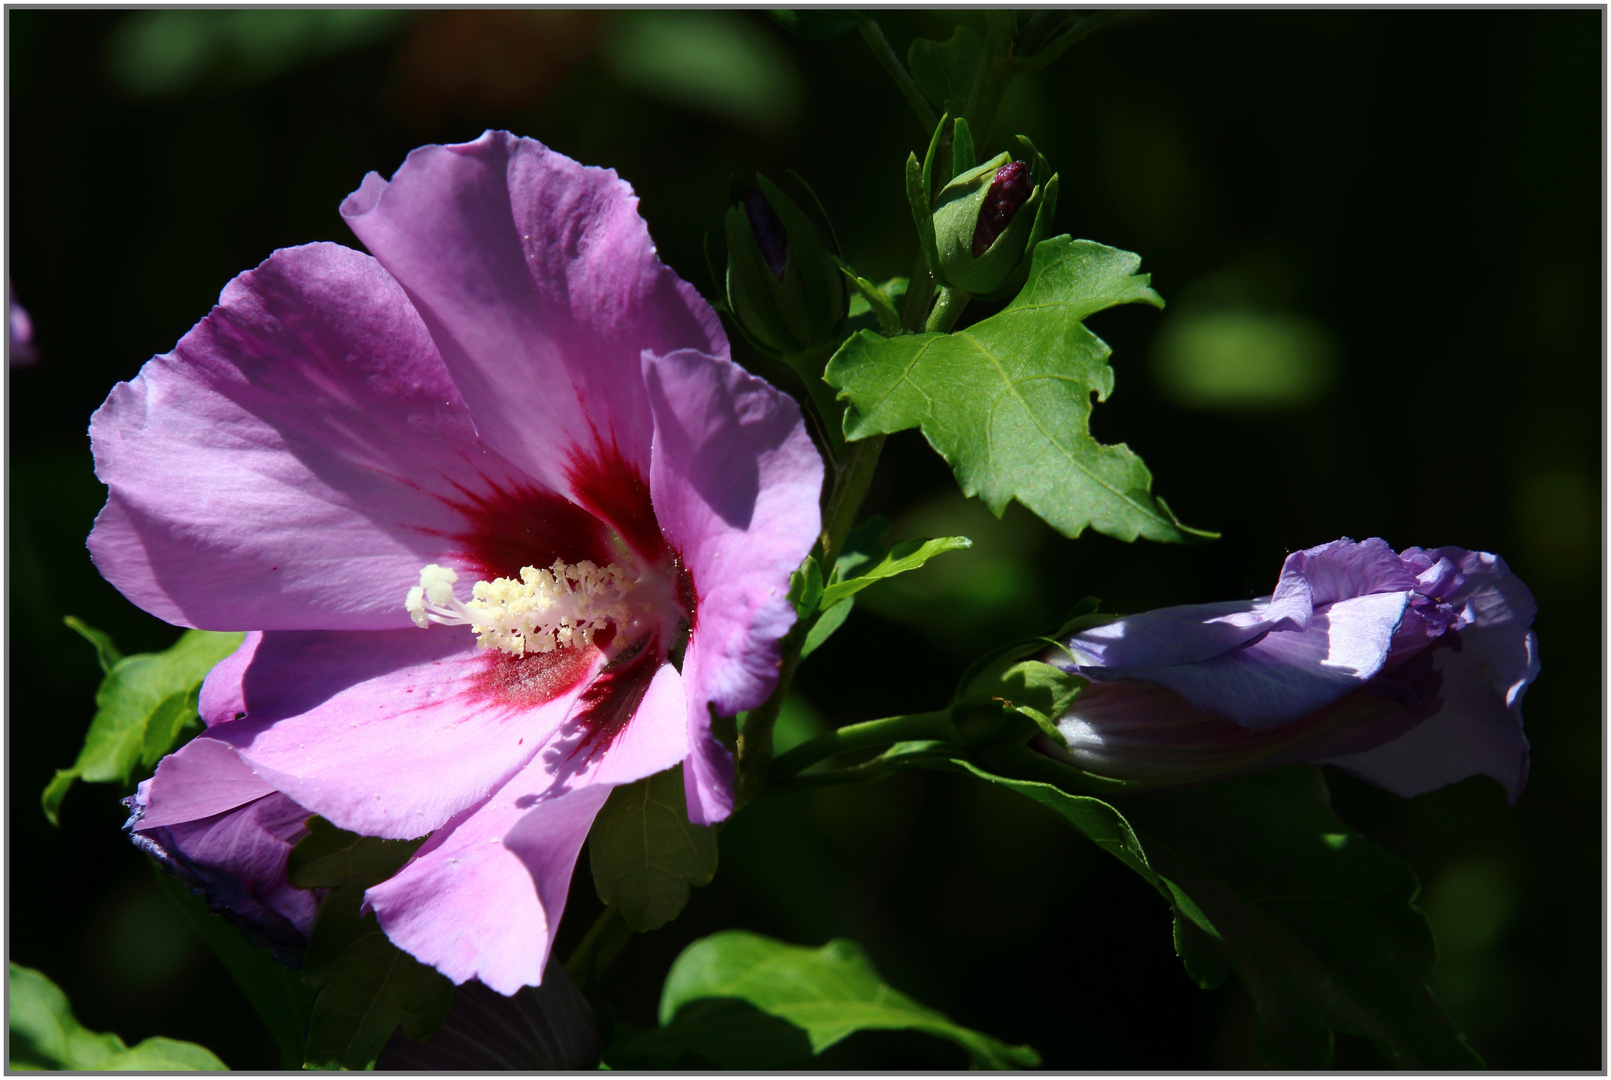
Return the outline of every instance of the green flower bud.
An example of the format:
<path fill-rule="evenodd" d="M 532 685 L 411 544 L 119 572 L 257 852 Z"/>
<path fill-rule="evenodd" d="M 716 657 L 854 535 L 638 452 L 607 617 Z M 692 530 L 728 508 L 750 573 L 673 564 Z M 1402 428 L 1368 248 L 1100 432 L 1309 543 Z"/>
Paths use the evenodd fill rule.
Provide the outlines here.
<path fill-rule="evenodd" d="M 758 173 L 756 186 L 737 191 L 724 223 L 728 252 L 726 286 L 728 306 L 742 330 L 761 351 L 808 374 L 818 375 L 840 334 L 848 309 L 847 285 L 836 258 L 817 227 L 782 190 Z"/>
<path fill-rule="evenodd" d="M 1028 166 L 1004 152 L 982 165 L 957 175 L 940 191 L 933 214 L 941 277 L 946 285 L 981 299 L 1000 299 L 1015 290 L 1027 274 L 1031 252 L 1049 226 L 1056 196 L 1056 175 L 1043 184 L 1031 184 Z"/>

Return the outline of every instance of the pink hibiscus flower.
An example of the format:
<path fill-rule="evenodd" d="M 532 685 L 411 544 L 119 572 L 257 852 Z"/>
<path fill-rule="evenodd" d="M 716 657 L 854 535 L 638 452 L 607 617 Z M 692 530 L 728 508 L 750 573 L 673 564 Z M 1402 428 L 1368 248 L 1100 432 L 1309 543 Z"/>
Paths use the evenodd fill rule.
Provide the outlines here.
<path fill-rule="evenodd" d="M 200 704 L 207 732 L 166 762 L 141 795 L 169 827 L 275 793 L 351 832 L 390 838 L 430 837 L 409 864 L 365 896 L 392 942 L 459 982 L 475 977 L 505 995 L 540 981 L 580 846 L 611 788 L 683 763 L 690 818 L 710 824 L 731 812 L 734 766 L 710 719 L 759 705 L 776 685 L 781 639 L 794 622 L 787 582 L 818 536 L 822 465 L 793 400 L 732 364 L 718 318 L 693 289 L 659 261 L 630 187 L 611 171 L 582 166 L 530 140 L 491 131 L 472 143 L 416 149 L 389 182 L 372 172 L 340 210 L 374 258 L 331 243 L 284 249 L 230 283 L 207 318 L 110 396 L 90 425 L 98 475 L 111 490 L 88 543 L 99 570 L 138 606 L 176 625 L 252 633 L 207 679 Z M 252 775 L 223 779 L 210 764 L 230 750 Z"/>

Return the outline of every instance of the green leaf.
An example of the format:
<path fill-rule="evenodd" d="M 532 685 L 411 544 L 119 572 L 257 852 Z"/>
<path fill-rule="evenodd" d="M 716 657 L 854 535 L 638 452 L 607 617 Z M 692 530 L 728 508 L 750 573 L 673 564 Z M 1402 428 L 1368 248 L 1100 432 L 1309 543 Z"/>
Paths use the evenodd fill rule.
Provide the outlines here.
<path fill-rule="evenodd" d="M 112 668 L 123 656 L 107 634 L 89 626 L 74 616 L 67 616 L 62 620 L 65 624 L 83 637 L 96 649 L 98 661 L 104 674 L 109 674 Z"/>
<path fill-rule="evenodd" d="M 176 905 L 197 934 L 218 957 L 268 1028 L 280 1051 L 283 1069 L 300 1069 L 304 1060 L 303 1043 L 316 991 L 302 980 L 300 971 L 283 966 L 264 949 L 250 944 L 236 928 L 211 911 L 201 897 L 193 895 L 175 876 L 164 871 L 153 861 L 151 865 L 158 886 Z"/>
<path fill-rule="evenodd" d="M 1063 236 L 1039 243 L 1023 291 L 1000 312 L 960 332 L 883 338 L 863 331 L 848 339 L 828 365 L 826 378 L 850 404 L 844 420 L 847 440 L 917 427 L 953 469 L 965 494 L 978 495 L 998 518 L 1014 498 L 1068 536 L 1077 536 L 1088 526 L 1120 539 L 1146 538 L 1179 542 L 1213 535 L 1181 525 L 1164 502 L 1151 494 L 1151 474 L 1127 446 L 1098 444 L 1087 431 L 1093 393 L 1104 400 L 1114 387 L 1108 347 L 1082 324 L 1089 315 L 1123 302 L 1162 304 L 1133 254 Z"/>
<path fill-rule="evenodd" d="M 726 931 L 692 943 L 675 961 L 667 977 L 660 1005 L 660 1030 L 645 1033 L 621 1048 L 619 1060 L 680 1061 L 685 1053 L 721 1068 L 766 1069 L 796 1066 L 857 1031 L 907 1029 L 947 1039 L 962 1047 L 977 1068 L 1025 1068 L 1039 1065 L 1039 1055 L 1028 1046 L 1013 1046 L 951 1022 L 944 1014 L 921 1005 L 884 983 L 861 948 L 848 940 L 834 940 L 819 949 L 801 948 L 745 931 Z"/>
<path fill-rule="evenodd" d="M 215 664 L 236 650 L 245 635 L 239 633 L 222 633 L 188 629 L 172 647 L 160 653 L 126 656 L 113 662 L 96 695 L 97 710 L 75 764 L 58 772 L 41 797 L 46 818 L 57 825 L 61 802 L 75 779 L 129 785 L 137 765 L 151 766 L 172 748 L 181 731 L 196 722 L 195 701 L 202 680 Z M 95 644 L 104 664 L 109 655 L 101 645 L 112 646 L 105 636 L 79 623 L 74 628 Z"/>
<path fill-rule="evenodd" d="M 968 27 L 958 26 L 949 39 L 943 42 L 922 38 L 914 39 L 908 51 L 908 65 L 914 82 L 934 103 L 953 116 L 965 116 L 983 54 L 983 45 L 978 36 Z"/>
<path fill-rule="evenodd" d="M 130 1049 L 117 1034 L 93 1032 L 83 1027 L 75 1017 L 65 994 L 41 972 L 10 962 L 9 967 L 9 1068 L 84 1071 L 227 1071 L 227 1066 L 214 1054 L 197 1044 L 160 1037 L 149 1037 Z"/>
<path fill-rule="evenodd" d="M 1234 966 L 1253 996 L 1259 1014 L 1261 1055 L 1273 1067 L 1292 1069 L 1328 1068 L 1332 1059 L 1333 1029 L 1367 1036 L 1396 1069 L 1471 1071 L 1483 1065 L 1435 1000 L 1426 983 L 1434 962 L 1434 942 L 1424 916 L 1413 906 L 1419 888 L 1410 868 L 1350 829 L 1332 812 L 1323 778 L 1314 768 L 1295 766 L 1224 783 L 1137 795 L 1124 804 L 1152 866 L 1192 898 L 1223 936 L 1211 946 L 1221 961 Z"/>
<path fill-rule="evenodd" d="M 800 652 L 801 659 L 805 658 L 826 642 L 831 635 L 842 625 L 852 611 L 854 604 L 854 598 L 846 598 L 824 610 L 807 633 Z"/>
<path fill-rule="evenodd" d="M 826 586 L 821 597 L 820 606 L 826 610 L 877 582 L 918 568 L 934 557 L 949 551 L 971 548 L 972 541 L 966 537 L 943 537 L 930 539 L 911 539 L 896 543 L 875 563 L 855 576 L 845 580 L 838 580 Z"/>
<path fill-rule="evenodd" d="M 424 840 L 384 840 L 345 832 L 316 816 L 309 819 L 309 834 L 292 850 L 287 869 L 288 882 L 298 887 L 331 889 L 321 905 L 303 959 L 303 978 L 320 991 L 312 1006 L 304 1059 L 309 1068 L 369 1069 L 399 1023 L 412 1039 L 425 1039 L 443 1022 L 451 1002 L 452 984 L 448 979 L 396 947 L 385 936 L 373 914 L 362 914 L 363 890 L 395 874 Z"/>
<path fill-rule="evenodd" d="M 657 929 L 678 916 L 688 901 L 691 886 L 708 884 L 718 866 L 715 829 L 690 823 L 687 817 L 682 766 L 678 766 L 613 790 L 595 821 L 588 840 L 593 876 L 599 897 L 604 903 L 617 905 L 627 925 L 639 932 Z"/>

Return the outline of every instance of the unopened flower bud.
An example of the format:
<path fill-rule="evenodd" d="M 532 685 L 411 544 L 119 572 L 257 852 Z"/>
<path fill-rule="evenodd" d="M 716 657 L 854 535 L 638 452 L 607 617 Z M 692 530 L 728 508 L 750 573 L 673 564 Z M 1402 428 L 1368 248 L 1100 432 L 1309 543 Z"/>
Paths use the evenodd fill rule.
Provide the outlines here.
<path fill-rule="evenodd" d="M 788 245 L 785 227 L 758 187 L 751 186 L 746 189 L 743 201 L 746 215 L 753 231 L 759 249 L 772 274 L 780 280 L 784 277 L 787 259 Z"/>
<path fill-rule="evenodd" d="M 972 243 L 972 254 L 976 258 L 984 254 L 1006 228 L 1018 211 L 1029 199 L 1033 189 L 1028 167 L 1023 161 L 1013 161 L 998 169 L 991 183 L 978 217 Z"/>
<path fill-rule="evenodd" d="M 997 299 L 1013 291 L 1027 274 L 1030 255 L 1050 221 L 1056 193 L 1055 176 L 1041 185 L 1034 182 L 1028 165 L 1002 153 L 984 164 L 955 176 L 940 192 L 933 215 L 941 278 L 945 285 L 980 299 Z"/>
<path fill-rule="evenodd" d="M 836 342 L 848 310 L 847 287 L 838 263 L 816 223 L 766 177 L 757 175 L 757 184 L 742 191 L 728 211 L 725 228 L 728 251 L 726 283 L 728 305 L 743 332 L 761 351 L 809 375 L 817 375 Z"/>

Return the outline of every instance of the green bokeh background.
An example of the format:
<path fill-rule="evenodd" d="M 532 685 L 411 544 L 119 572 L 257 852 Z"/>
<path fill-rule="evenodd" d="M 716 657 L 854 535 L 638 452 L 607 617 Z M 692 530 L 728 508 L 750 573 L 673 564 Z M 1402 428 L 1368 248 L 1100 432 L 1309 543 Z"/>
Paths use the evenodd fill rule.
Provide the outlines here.
<path fill-rule="evenodd" d="M 1529 1070 L 1602 1068 L 1602 15 L 1601 11 L 1138 12 L 1120 17 L 1007 97 L 990 153 L 1012 132 L 1029 133 L 1062 173 L 1058 229 L 1141 253 L 1170 308 L 1110 311 L 1092 325 L 1115 348 L 1116 394 L 1095 412 L 1094 433 L 1142 453 L 1181 519 L 1225 536 L 1193 549 L 1059 537 L 1015 506 L 1000 523 L 967 501 L 915 432 L 892 438 L 868 507 L 889 514 L 901 536 L 966 533 L 977 547 L 866 593 L 847 626 L 803 669 L 784 733 L 939 705 L 967 658 L 1005 633 L 1045 628 L 1083 594 L 1119 611 L 1267 593 L 1285 552 L 1345 535 L 1499 551 L 1537 594 L 1543 674 L 1525 702 L 1534 773 L 1516 807 L 1483 777 L 1408 802 L 1333 775 L 1335 801 L 1349 821 L 1414 865 L 1442 952 L 1434 986 L 1493 1067 Z M 70 613 L 111 632 L 127 652 L 165 647 L 177 633 L 133 608 L 95 574 L 82 542 L 105 494 L 92 475 L 85 423 L 109 390 L 202 317 L 230 277 L 286 245 L 351 238 L 335 209 L 369 169 L 390 173 L 412 147 L 505 126 L 632 181 L 663 258 L 709 295 L 701 241 L 720 232 L 729 173 L 801 171 L 819 192 L 864 277 L 904 275 L 914 250 L 899 165 L 924 137 L 857 35 L 807 43 L 757 15 L 731 12 L 10 11 L 10 276 L 35 325 L 40 363 L 9 372 L 9 935 L 11 957 L 56 979 L 92 1029 L 200 1040 L 237 1068 L 275 1066 L 273 1046 L 226 975 L 152 886 L 148 868 L 121 834 L 120 791 L 81 784 L 52 830 L 36 801 L 53 769 L 70 763 L 94 708 L 95 656 L 60 623 Z M 755 805 L 721 834 L 722 869 L 677 922 L 630 945 L 603 993 L 624 1020 L 649 1023 L 668 962 L 694 936 L 740 926 L 813 946 L 837 935 L 861 940 L 891 983 L 967 1025 L 1038 1047 L 1056 1069 L 1237 1068 L 1254 1064 L 1251 1003 L 1241 989 L 1196 990 L 1171 954 L 1168 912 L 1142 882 L 1032 806 L 950 775 L 912 775 L 873 787 Z M 862 1034 L 819 1062 L 842 1068 L 960 1068 L 958 1051 L 908 1034 Z M 897 50 L 973 16 L 902 11 L 879 16 Z M 585 864 L 578 870 L 559 949 L 571 946 L 599 908 Z M 1341 1038 L 1340 1065 L 1379 1065 L 1368 1043 Z"/>

